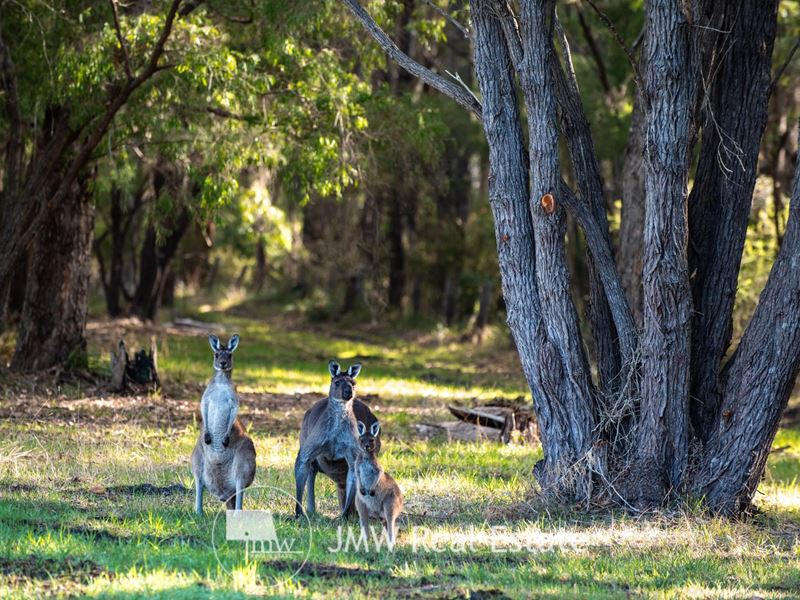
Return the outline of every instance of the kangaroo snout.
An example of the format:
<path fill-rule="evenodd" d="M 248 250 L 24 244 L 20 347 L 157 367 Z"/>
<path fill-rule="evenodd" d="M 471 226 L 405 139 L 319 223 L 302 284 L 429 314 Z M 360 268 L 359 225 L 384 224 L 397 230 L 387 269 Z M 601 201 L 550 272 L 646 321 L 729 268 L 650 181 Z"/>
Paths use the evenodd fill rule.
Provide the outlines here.
<path fill-rule="evenodd" d="M 339 395 L 342 400 L 347 401 L 352 399 L 354 395 L 352 386 L 344 382 L 339 388 Z"/>

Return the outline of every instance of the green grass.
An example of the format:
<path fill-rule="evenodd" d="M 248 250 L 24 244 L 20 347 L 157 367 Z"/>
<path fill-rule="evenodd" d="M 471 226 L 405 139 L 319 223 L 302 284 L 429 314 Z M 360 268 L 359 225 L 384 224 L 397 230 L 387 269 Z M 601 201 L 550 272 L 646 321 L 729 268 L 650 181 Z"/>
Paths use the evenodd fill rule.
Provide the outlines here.
<path fill-rule="evenodd" d="M 327 479 L 318 478 L 319 515 L 311 520 L 313 542 L 306 566 L 294 579 L 295 557 L 246 562 L 234 548 L 220 547 L 222 568 L 211 545 L 214 517 L 221 505 L 207 496 L 205 517 L 194 516 L 188 458 L 198 433 L 194 413 L 202 385 L 210 372 L 210 351 L 202 335 L 160 337 L 159 357 L 166 388 L 165 397 L 120 398 L 72 386 L 61 389 L 15 381 L 2 386 L 4 403 L 24 403 L 25 418 L 0 420 L 0 597 L 26 598 L 53 595 L 97 597 L 240 598 L 262 595 L 318 597 L 466 597 L 623 598 L 627 597 L 796 598 L 800 593 L 800 430 L 781 430 L 757 501 L 762 514 L 744 523 L 686 513 L 639 519 L 623 515 L 586 516 L 577 511 L 555 512 L 527 504 L 532 470 L 541 450 L 520 444 L 466 444 L 419 440 L 412 426 L 417 422 L 446 419 L 448 402 L 518 396 L 526 392 L 510 347 L 502 334 L 481 348 L 462 344 L 449 332 L 394 331 L 387 327 L 343 329 L 269 320 L 250 320 L 233 311 L 202 316 L 242 335 L 234 375 L 243 396 L 241 412 L 256 442 L 259 468 L 255 484 L 292 491 L 296 432 L 303 410 L 326 392 L 328 357 L 365 363 L 359 386 L 384 424 L 383 467 L 395 477 L 406 495 L 406 512 L 395 552 L 328 551 L 337 541 L 335 489 Z M 291 499 L 246 495 L 245 508 L 272 509 L 280 536 L 303 538 L 308 526 L 290 519 Z M 114 337 L 107 324 L 93 327 L 91 352 L 106 350 Z M 126 339 L 147 339 L 148 333 L 133 327 Z"/>

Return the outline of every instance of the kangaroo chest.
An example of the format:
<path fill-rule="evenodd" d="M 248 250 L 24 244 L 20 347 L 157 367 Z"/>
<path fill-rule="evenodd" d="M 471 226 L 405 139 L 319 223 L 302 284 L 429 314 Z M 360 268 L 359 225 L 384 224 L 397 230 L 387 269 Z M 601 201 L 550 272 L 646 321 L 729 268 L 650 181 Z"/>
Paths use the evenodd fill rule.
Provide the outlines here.
<path fill-rule="evenodd" d="M 229 384 L 212 381 L 208 386 L 203 396 L 202 402 L 205 406 L 204 417 L 208 420 L 204 424 L 206 430 L 211 434 L 215 441 L 220 440 L 228 433 L 228 427 L 234 420 L 238 411 L 238 399 L 233 387 Z"/>
<path fill-rule="evenodd" d="M 333 414 L 329 417 L 326 443 L 323 446 L 320 456 L 330 460 L 339 460 L 344 459 L 354 463 L 357 445 L 355 433 L 355 422 L 352 414 L 344 413 L 342 414 Z"/>
<path fill-rule="evenodd" d="M 358 493 L 367 492 L 365 496 L 368 498 L 374 498 L 375 488 L 380 477 L 381 471 L 373 464 L 368 460 L 359 460 L 356 465 L 356 471 L 358 486 Z M 371 491 L 373 495 L 369 495 Z"/>

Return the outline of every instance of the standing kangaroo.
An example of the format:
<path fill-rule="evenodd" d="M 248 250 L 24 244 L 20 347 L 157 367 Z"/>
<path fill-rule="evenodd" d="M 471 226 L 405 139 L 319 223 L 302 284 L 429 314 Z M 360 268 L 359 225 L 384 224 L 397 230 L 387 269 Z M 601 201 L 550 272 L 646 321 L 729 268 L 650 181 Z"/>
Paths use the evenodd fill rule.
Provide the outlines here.
<path fill-rule="evenodd" d="M 305 486 L 308 492 L 306 508 L 309 515 L 315 512 L 315 480 L 318 472 L 324 473 L 336 483 L 342 518 L 354 512 L 355 479 L 354 468 L 358 450 L 356 419 L 371 424 L 378 421 L 366 405 L 355 398 L 356 378 L 361 370 L 360 362 L 353 365 L 344 373 L 339 364 L 332 360 L 328 364 L 331 379 L 328 398 L 318 401 L 304 415 L 300 433 L 300 448 L 295 462 L 296 502 L 295 511 L 297 516 L 302 515 L 302 504 Z M 376 439 L 377 448 L 380 449 L 380 440 Z"/>
<path fill-rule="evenodd" d="M 202 504 L 203 492 L 205 488 L 221 500 L 227 502 L 227 509 L 242 510 L 243 490 L 251 485 L 255 476 L 256 464 L 255 447 L 238 418 L 239 401 L 231 377 L 233 365 L 233 353 L 238 346 L 240 336 L 234 335 L 224 347 L 216 336 L 210 335 L 209 340 L 214 356 L 213 364 L 215 371 L 204 392 L 201 402 L 202 428 L 191 457 L 192 467 L 196 488 L 195 511 L 199 514 L 203 513 Z"/>
<path fill-rule="evenodd" d="M 390 549 L 394 544 L 397 531 L 396 521 L 403 507 L 403 495 L 395 480 L 382 469 L 376 459 L 376 439 L 380 432 L 380 425 L 376 420 L 368 430 L 364 422 L 358 421 L 357 425 L 359 436 L 359 454 L 355 466 L 358 491 L 355 502 L 360 520 L 361 534 L 364 539 L 368 539 L 368 522 L 370 517 L 380 519 L 386 531 Z"/>

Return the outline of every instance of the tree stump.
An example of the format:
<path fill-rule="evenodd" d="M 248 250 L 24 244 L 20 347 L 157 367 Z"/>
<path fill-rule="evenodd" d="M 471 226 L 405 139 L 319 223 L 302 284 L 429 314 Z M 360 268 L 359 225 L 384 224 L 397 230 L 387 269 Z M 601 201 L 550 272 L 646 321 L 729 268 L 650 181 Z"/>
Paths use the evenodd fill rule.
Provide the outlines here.
<path fill-rule="evenodd" d="M 111 351 L 111 378 L 108 390 L 121 393 L 148 391 L 155 391 L 161 387 L 157 364 L 157 346 L 154 336 L 151 340 L 149 352 L 143 349 L 133 353 L 133 360 L 129 355 L 124 340 L 120 340 L 117 351 Z"/>

